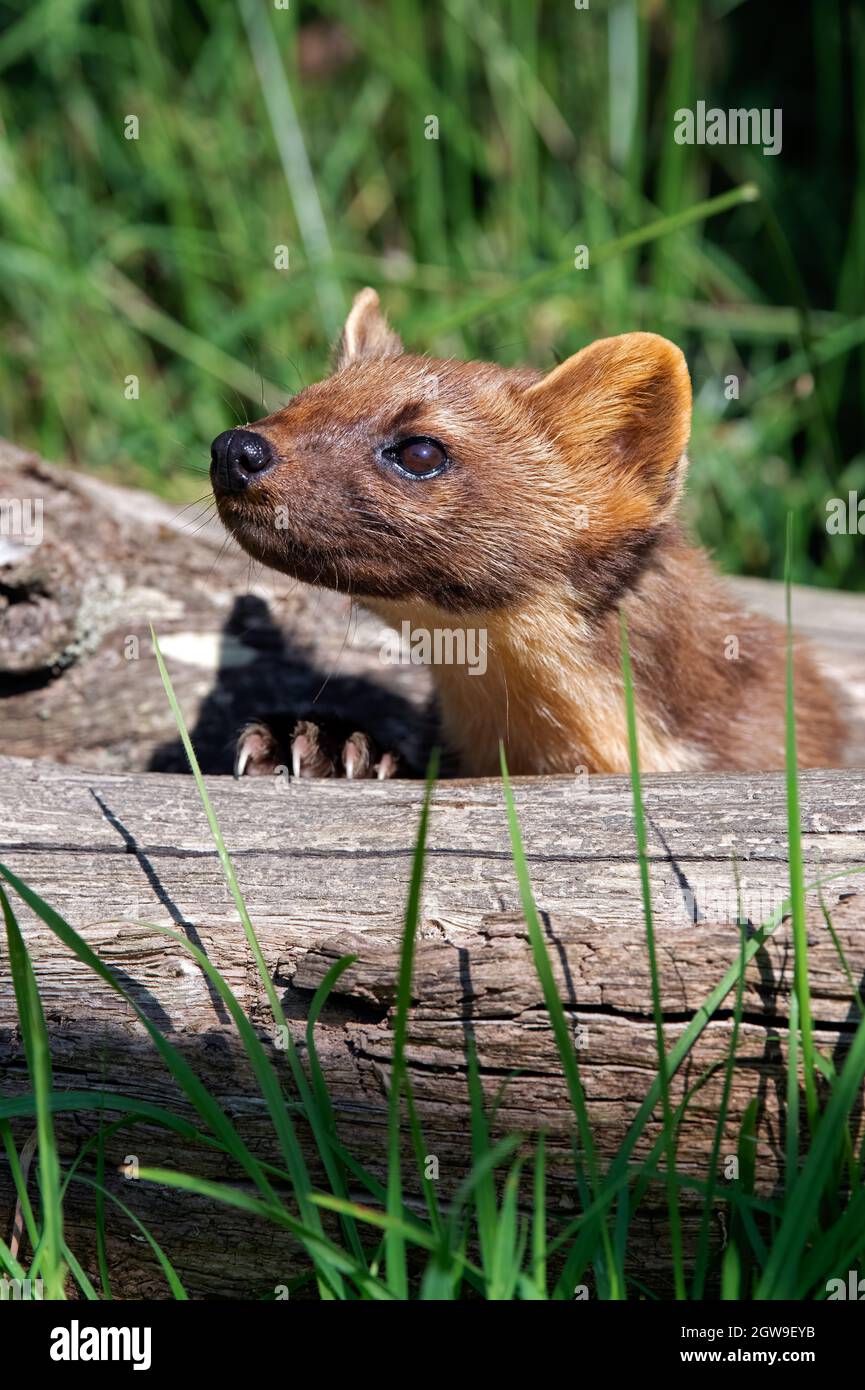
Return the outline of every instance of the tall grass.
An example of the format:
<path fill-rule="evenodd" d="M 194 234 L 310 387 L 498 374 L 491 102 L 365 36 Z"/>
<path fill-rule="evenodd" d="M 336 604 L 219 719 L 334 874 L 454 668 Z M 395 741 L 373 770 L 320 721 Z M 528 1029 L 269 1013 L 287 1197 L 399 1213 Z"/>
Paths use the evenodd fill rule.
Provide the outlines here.
<path fill-rule="evenodd" d="M 686 348 L 696 390 L 690 508 L 698 532 L 731 571 L 782 575 L 784 515 L 792 507 L 800 522 L 799 579 L 836 586 L 865 587 L 857 537 L 826 535 L 824 501 L 865 487 L 865 224 L 861 76 L 865 68 L 865 25 L 857 8 L 816 0 L 785 13 L 782 46 L 773 5 L 615 0 L 583 10 L 531 0 L 368 0 L 332 0 L 280 10 L 243 0 L 0 0 L 0 356 L 0 416 L 5 434 L 48 455 L 192 499 L 211 439 L 227 425 L 263 414 L 325 371 L 330 340 L 355 288 L 374 283 L 412 348 L 548 366 L 597 336 L 637 328 L 667 332 Z M 783 108 L 784 152 L 774 161 L 745 146 L 679 146 L 672 138 L 672 112 L 701 98 L 722 106 Z M 573 270 L 574 246 L 590 246 L 591 269 Z M 276 247 L 288 247 L 289 269 L 274 268 Z M 127 116 L 139 118 L 138 139 L 125 139 Z M 735 191 L 753 183 L 760 197 L 742 202 Z M 317 38 L 325 67 L 316 69 L 309 43 Z M 729 375 L 739 378 L 739 399 L 725 395 Z M 439 120 L 438 139 L 426 139 L 428 117 Z"/>
<path fill-rule="evenodd" d="M 660 982 L 651 898 L 647 834 L 640 771 L 636 710 L 626 618 L 623 609 L 620 614 L 623 674 L 634 812 L 634 821 L 650 972 L 652 1000 L 658 1059 L 658 1076 L 661 1098 L 665 1156 L 667 1168 L 667 1187 L 673 1272 L 676 1299 L 685 1299 L 685 1278 L 682 1255 L 681 1226 L 676 1178 L 676 1138 L 670 1094 L 670 1084 L 664 1030 Z"/>
<path fill-rule="evenodd" d="M 445 1200 L 424 1172 L 426 1146 L 405 1055 L 410 1023 L 411 981 L 436 765 L 427 776 L 407 903 L 394 1010 L 384 1183 L 344 1146 L 316 1044 L 316 1024 L 330 992 L 353 958 L 334 963 L 312 1000 L 306 1029 L 307 1057 L 301 1060 L 262 954 L 155 639 L 163 679 L 221 861 L 272 1011 L 271 1043 L 279 1035 L 288 1046 L 268 1049 L 224 978 L 200 949 L 169 928 L 157 928 L 191 956 L 222 1000 L 237 1030 L 272 1125 L 274 1163 L 252 1153 L 235 1124 L 182 1055 L 76 930 L 8 868 L 0 863 L 0 894 L 31 1092 L 0 1100 L 0 1126 L 29 1244 L 27 1258 L 0 1239 L 0 1267 L 10 1279 L 43 1279 L 48 1297 L 111 1298 L 107 1229 L 110 1219 L 129 1221 L 148 1244 L 171 1297 L 183 1300 L 188 1294 L 163 1246 L 106 1183 L 106 1144 L 111 1135 L 143 1120 L 220 1155 L 239 1178 L 217 1181 L 174 1169 L 141 1169 L 141 1179 L 230 1206 L 292 1234 L 307 1263 L 291 1282 L 294 1290 L 313 1285 L 321 1299 L 569 1299 L 585 1285 L 600 1299 L 719 1296 L 737 1300 L 825 1298 L 827 1279 L 843 1275 L 865 1255 L 865 1150 L 855 1131 L 865 1067 L 865 1019 L 819 884 L 805 884 L 799 824 L 792 681 L 787 704 L 791 896 L 747 941 L 742 930 L 739 954 L 671 1047 L 666 1040 L 662 1009 L 663 987 L 654 939 L 648 848 L 627 630 L 622 626 L 624 690 L 631 752 L 634 819 L 659 1067 L 616 1154 L 603 1159 L 572 1033 L 580 1008 L 562 1003 L 534 896 L 513 793 L 502 751 L 503 791 L 514 865 L 534 963 L 572 1111 L 575 1218 L 555 1229 L 546 1205 L 549 1150 L 543 1135 L 495 1133 L 495 1109 L 485 1101 L 474 1044 L 467 1045 L 471 1157 L 464 1179 Z M 13 893 L 138 1016 L 195 1118 L 103 1088 L 63 1092 L 53 1088 L 48 1037 L 35 974 L 13 904 Z M 728 1118 L 747 966 L 790 911 L 796 964 L 786 1063 L 786 1165 L 777 1191 L 757 1193 L 755 1157 L 757 1099 L 747 1106 L 739 1128 L 737 1181 L 719 1180 L 721 1146 L 730 1147 Z M 838 1069 L 802 1023 L 811 1014 L 803 911 L 806 892 L 818 887 L 827 928 L 861 1019 Z M 698 1178 L 678 1165 L 681 1129 L 691 1103 L 719 1067 L 724 1083 L 708 1171 Z M 633 1223 L 645 1201 L 664 1195 L 670 1255 L 667 1276 L 650 1286 L 632 1258 Z M 729 993 L 736 992 L 729 1049 L 675 1101 L 672 1083 Z M 63 1235 L 63 1204 L 72 1183 L 94 1192 L 98 1288 Z M 11 1123 L 35 1115 L 38 1144 L 38 1202 L 31 1202 Z M 57 1113 L 94 1116 L 95 1131 L 73 1156 L 61 1159 L 53 1124 Z M 689 1255 L 683 1250 L 680 1215 L 683 1202 L 701 1215 L 697 1245 Z M 727 1246 L 721 1253 L 710 1248 L 710 1222 L 717 1209 L 726 1209 Z M 647 1131 L 660 1108 L 660 1134 L 650 1143 Z M 409 1179 L 403 1145 L 407 1136 L 415 1166 Z M 808 1125 L 800 1130 L 799 1109 L 804 1096 Z"/>

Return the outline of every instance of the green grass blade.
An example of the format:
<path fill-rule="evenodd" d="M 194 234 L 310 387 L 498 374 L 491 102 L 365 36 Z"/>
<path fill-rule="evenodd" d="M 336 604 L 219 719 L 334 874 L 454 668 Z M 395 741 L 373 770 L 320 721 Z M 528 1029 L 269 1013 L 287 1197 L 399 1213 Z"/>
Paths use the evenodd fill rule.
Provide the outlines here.
<path fill-rule="evenodd" d="M 339 284 L 330 270 L 331 242 L 290 85 L 284 69 L 267 10 L 251 0 L 239 0 L 240 11 L 246 28 L 249 44 L 289 194 L 294 206 L 307 258 L 316 271 L 316 286 L 323 323 L 327 336 L 334 337 L 342 325 L 344 302 Z"/>
<path fill-rule="evenodd" d="M 643 908 L 650 970 L 665 1148 L 669 1178 L 668 1195 L 668 1213 L 676 1300 L 685 1300 L 686 1294 L 681 1239 L 681 1221 L 674 1178 L 676 1163 L 676 1140 L 670 1095 L 670 1081 L 663 1027 L 663 1016 L 652 907 L 648 862 L 648 844 L 642 795 L 634 689 L 625 613 L 621 609 L 620 614 L 622 664 L 627 721 L 632 796 Z"/>
<path fill-rule="evenodd" d="M 428 1217 L 431 1229 L 443 1242 L 447 1237 L 441 1218 L 434 1180 L 426 1171 L 429 1155 L 429 1151 L 424 1139 L 421 1123 L 414 1100 L 413 1089 L 406 1073 L 403 1077 L 403 1088 L 416 1161 L 427 1208 Z"/>
<path fill-rule="evenodd" d="M 427 337 L 435 338 L 493 313 L 501 313 L 529 299 L 537 299 L 560 281 L 575 273 L 573 257 L 526 277 L 507 289 L 491 293 L 444 314 L 424 326 Z M 595 248 L 591 255 L 591 265 L 596 268 L 617 256 L 723 212 L 745 202 L 752 201 L 759 195 L 755 185 L 749 183 L 678 213 L 659 218 Z"/>
<path fill-rule="evenodd" d="M 546 1196 L 546 1134 L 541 1130 L 537 1140 L 534 1163 L 532 1247 L 532 1279 L 541 1299 L 547 1299 L 547 1263 Z"/>
<path fill-rule="evenodd" d="M 482 1268 L 489 1289 L 493 1282 L 493 1267 L 498 1213 L 493 1168 L 483 1166 L 492 1148 L 485 1114 L 483 1093 L 480 1080 L 475 1041 L 470 1036 L 467 1043 L 467 1076 L 470 1104 L 471 1149 L 473 1166 L 479 1175 L 474 1191 L 475 1213 Z"/>
<path fill-rule="evenodd" d="M 490 1301 L 509 1301 L 513 1300 L 520 1275 L 525 1244 L 525 1231 L 521 1230 L 518 1212 L 520 1181 L 525 1159 L 518 1157 L 512 1165 L 505 1180 L 501 1203 L 495 1225 L 489 1283 L 487 1296 Z"/>
<path fill-rule="evenodd" d="M 740 931 L 740 967 L 734 1007 L 732 1032 L 726 1060 L 721 1100 L 719 1106 L 708 1170 L 709 1175 L 706 1196 L 703 1204 L 691 1292 L 691 1301 L 698 1301 L 703 1298 L 708 1267 L 710 1229 L 721 1148 L 724 1138 L 735 1067 L 737 1046 L 741 1023 L 745 978 L 745 966 L 746 932 L 741 899 L 739 876 L 737 871 L 738 916 Z"/>
<path fill-rule="evenodd" d="M 785 1187 L 788 1195 L 795 1182 L 799 1164 L 800 1129 L 799 1122 L 800 1097 L 799 1086 L 799 1002 L 795 989 L 790 998 L 788 1028 L 788 1046 L 786 1092 L 785 1176 Z"/>
<path fill-rule="evenodd" d="M 82 1291 L 87 1301 L 99 1301 L 99 1295 L 92 1282 L 75 1255 L 64 1242 L 63 1248 L 64 1258 L 72 1276 Z"/>
<path fill-rule="evenodd" d="M 156 1258 L 167 1282 L 173 1298 L 179 1301 L 188 1301 L 188 1295 L 182 1282 L 168 1257 L 147 1227 L 126 1204 L 107 1188 L 101 1180 L 94 1180 L 82 1175 L 77 1175 L 73 1180 L 95 1190 L 103 1199 L 112 1202 L 135 1228 L 148 1245 Z M 105 1297 L 111 1297 L 108 1292 Z"/>
<path fill-rule="evenodd" d="M 0 1127 L 16 1197 L 16 1204 L 20 1203 L 23 1224 L 32 1248 L 35 1249 L 39 1239 L 34 1215 L 27 1188 L 27 1184 L 22 1168 L 11 1127 L 7 1120 L 1 1120 Z M 33 1102 L 35 1111 L 36 1100 L 34 1095 Z"/>
<path fill-rule="evenodd" d="M 151 636 L 160 676 L 190 765 L 208 822 L 226 882 L 238 912 L 242 926 L 251 950 L 277 1026 L 286 1028 L 285 1016 L 250 918 L 241 890 L 204 782 L 185 722 L 163 659 L 155 631 L 151 625 Z"/>
<path fill-rule="evenodd" d="M 296 1219 L 278 1202 L 264 1201 L 230 1184 L 213 1182 L 194 1175 L 173 1170 L 143 1168 L 139 1170 L 139 1179 L 183 1191 L 188 1191 L 242 1211 L 249 1215 L 285 1228 L 295 1236 L 302 1245 L 313 1253 L 318 1264 L 336 1267 L 340 1274 L 351 1278 L 366 1292 L 377 1298 L 389 1299 L 393 1296 L 382 1283 L 369 1273 L 365 1265 L 359 1264 L 326 1236 L 322 1236 Z M 338 1200 L 325 1195 L 321 1203 Z"/>
<path fill-rule="evenodd" d="M 786 537 L 785 582 L 787 632 L 785 742 L 789 865 L 794 947 L 794 979 L 798 1005 L 807 1116 L 810 1130 L 814 1132 L 817 1120 L 816 1064 L 812 1022 L 808 965 L 808 950 L 797 755 L 794 684 L 791 576 L 793 541 L 793 514 L 788 512 Z"/>
<path fill-rule="evenodd" d="M 231 1156 L 238 1162 L 260 1191 L 272 1198 L 272 1189 L 258 1160 L 254 1158 L 219 1104 L 212 1098 L 179 1051 L 165 1037 L 138 1005 L 132 995 L 121 986 L 107 966 L 65 920 L 7 867 L 0 862 L 0 875 L 67 947 L 107 985 L 125 1000 L 149 1034 L 167 1067 L 196 1109 Z"/>
<path fill-rule="evenodd" d="M 310 1201 L 311 1182 L 298 1138 L 288 1112 L 277 1075 L 256 1033 L 230 987 L 203 951 L 184 936 L 170 928 L 150 923 L 153 930 L 172 939 L 195 960 L 225 1004 L 239 1033 L 275 1130 L 289 1173 L 303 1221 L 314 1230 L 320 1230 L 319 1214 Z M 327 1167 L 333 1168 L 328 1137 L 307 1087 L 305 1110 Z M 339 1291 L 340 1282 L 338 1272 L 325 1269 L 326 1287 L 334 1286 Z"/>
<path fill-rule="evenodd" d="M 306 1039 L 311 1081 L 311 1110 L 319 1119 L 319 1127 L 316 1136 L 331 1186 L 336 1196 L 348 1198 L 345 1164 L 340 1157 L 336 1142 L 337 1134 L 333 1108 L 316 1048 L 315 1027 L 329 995 L 340 977 L 357 959 L 353 956 L 344 956 L 330 968 L 316 991 L 310 1006 L 307 1022 Z M 343 1226 L 350 1246 L 357 1260 L 366 1259 L 354 1221 L 349 1218 Z"/>
<path fill-rule="evenodd" d="M 394 1023 L 391 1080 L 388 1099 L 388 1151 L 387 1212 L 394 1223 L 401 1217 L 403 1204 L 400 1147 L 400 1126 L 401 1100 L 405 1070 L 405 1052 L 417 929 L 423 880 L 427 832 L 432 794 L 438 771 L 438 755 L 434 750 L 428 769 L 413 859 L 398 975 Z M 385 1261 L 388 1286 L 396 1298 L 405 1299 L 409 1293 L 404 1239 L 395 1223 L 385 1232 Z"/>
<path fill-rule="evenodd" d="M 108 1265 L 105 1220 L 105 1132 L 102 1111 L 99 1115 L 97 1149 L 96 1180 L 96 1239 L 97 1259 L 102 1290 L 106 1298 L 111 1299 L 110 1273 Z"/>
<path fill-rule="evenodd" d="M 540 981 L 558 1053 L 563 1069 L 593 1195 L 598 1193 L 598 1167 L 576 1052 L 560 998 L 535 904 L 504 751 L 503 743 L 500 747 L 500 759 L 513 859 L 536 972 Z M 601 1225 L 601 1239 L 610 1294 L 614 1298 L 619 1296 L 621 1280 L 613 1264 L 613 1251 L 605 1215 Z"/>
<path fill-rule="evenodd" d="M 38 1167 L 40 1194 L 40 1216 L 43 1244 L 42 1264 L 46 1295 L 49 1300 L 64 1299 L 65 1267 L 63 1257 L 63 1215 L 60 1197 L 60 1167 L 51 1109 L 48 1098 L 53 1090 L 50 1053 L 46 1024 L 32 965 L 16 918 L 4 888 L 0 885 L 0 903 L 5 921 L 9 960 L 31 1082 L 35 1096 L 38 1143 Z"/>
<path fill-rule="evenodd" d="M 826 1178 L 833 1173 L 833 1164 L 846 1132 L 848 1115 L 859 1099 L 865 1071 L 865 1020 L 859 1025 L 837 1081 L 832 1090 L 811 1142 L 806 1158 L 785 1203 L 781 1225 L 773 1244 L 755 1294 L 756 1299 L 796 1298 L 796 1272 L 826 1189 Z"/>

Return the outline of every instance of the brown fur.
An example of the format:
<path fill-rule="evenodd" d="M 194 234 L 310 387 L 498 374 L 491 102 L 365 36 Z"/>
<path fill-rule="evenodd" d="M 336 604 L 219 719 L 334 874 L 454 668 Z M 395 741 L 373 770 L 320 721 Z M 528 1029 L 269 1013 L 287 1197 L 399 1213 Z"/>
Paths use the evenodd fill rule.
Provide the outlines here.
<path fill-rule="evenodd" d="M 685 357 L 672 343 L 649 333 L 628 334 L 594 343 L 547 374 L 406 354 L 379 311 L 377 296 L 367 289 L 358 295 L 344 331 L 333 376 L 304 390 L 284 409 L 250 427 L 270 442 L 278 462 L 242 493 L 217 496 L 221 518 L 248 551 L 264 563 L 301 579 L 353 594 L 395 626 L 487 629 L 488 669 L 482 676 L 455 665 L 434 668 L 445 736 L 470 775 L 496 772 L 501 738 L 513 772 L 626 771 L 628 758 L 619 648 L 619 605 L 627 615 L 637 691 L 641 761 L 647 770 L 777 768 L 784 764 L 784 635 L 782 629 L 735 606 L 701 552 L 685 542 L 674 518 L 687 464 L 691 392 Z M 840 763 L 844 732 L 833 695 L 804 648 L 795 656 L 799 758 L 805 767 Z M 413 435 L 442 441 L 451 463 L 438 478 L 405 478 L 388 465 L 382 451 Z M 739 640 L 738 660 L 728 659 L 729 639 Z"/>

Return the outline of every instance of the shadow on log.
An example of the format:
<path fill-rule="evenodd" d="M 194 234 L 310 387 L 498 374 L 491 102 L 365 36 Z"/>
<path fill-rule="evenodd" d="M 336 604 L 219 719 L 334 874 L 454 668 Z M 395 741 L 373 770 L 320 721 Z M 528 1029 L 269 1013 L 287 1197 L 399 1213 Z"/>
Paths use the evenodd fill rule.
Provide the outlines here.
<path fill-rule="evenodd" d="M 384 745 L 400 749 L 409 765 L 425 765 L 430 684 L 420 667 L 381 664 L 382 625 L 341 596 L 309 588 L 252 563 L 226 536 L 207 501 L 185 508 L 53 466 L 0 440 L 0 501 L 5 519 L 21 513 L 23 527 L 0 526 L 0 701 L 3 753 L 118 771 L 187 771 L 187 765 L 151 650 L 150 623 L 154 624 L 204 771 L 230 773 L 236 736 L 245 723 L 273 712 L 315 710 L 319 716 L 348 717 L 379 732 Z"/>
<path fill-rule="evenodd" d="M 383 625 L 342 596 L 309 588 L 254 564 L 227 537 L 205 498 L 186 508 L 56 467 L 0 440 L 0 509 L 7 521 L 15 507 L 40 528 L 41 544 L 18 537 L 7 523 L 0 527 L 0 705 L 3 717 L 2 752 L 109 771 L 186 771 L 185 761 L 151 651 L 149 623 L 154 623 L 203 770 L 220 774 L 231 771 L 234 739 L 247 720 L 289 710 L 348 720 L 377 734 L 381 745 L 401 752 L 405 766 L 424 767 L 430 736 L 430 681 L 421 666 L 382 664 Z M 849 698 L 851 721 L 847 765 L 865 766 L 865 598 L 802 588 L 795 591 L 794 624 L 814 643 L 823 667 Z M 730 581 L 747 605 L 783 621 L 783 586 L 756 580 Z"/>

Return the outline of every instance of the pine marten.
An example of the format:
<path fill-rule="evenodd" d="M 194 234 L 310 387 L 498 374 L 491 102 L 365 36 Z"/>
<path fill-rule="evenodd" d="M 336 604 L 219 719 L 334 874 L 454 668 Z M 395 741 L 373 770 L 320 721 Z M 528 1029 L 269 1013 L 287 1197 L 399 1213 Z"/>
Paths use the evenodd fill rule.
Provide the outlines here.
<path fill-rule="evenodd" d="M 692 389 L 684 356 L 676 345 L 653 333 L 633 332 L 594 342 L 546 373 L 408 354 L 382 314 L 374 290 L 358 293 L 341 336 L 333 375 L 299 392 L 286 407 L 246 428 L 226 431 L 213 442 L 211 476 L 221 521 L 251 556 L 277 571 L 351 595 L 395 628 L 485 631 L 486 671 L 453 664 L 433 667 L 444 745 L 455 751 L 462 775 L 495 775 L 501 739 L 513 774 L 628 771 L 629 759 L 621 669 L 619 607 L 626 613 L 634 673 L 641 764 L 646 771 L 778 769 L 784 765 L 785 634 L 782 628 L 739 607 L 679 526 L 677 511 L 687 464 Z M 251 724 L 239 738 L 237 771 L 259 773 L 285 762 L 302 775 L 391 776 L 397 760 L 348 727 L 332 731 L 306 721 L 282 729 Z M 799 759 L 803 766 L 840 765 L 844 734 L 836 697 L 805 648 L 797 644 L 795 671 Z"/>

